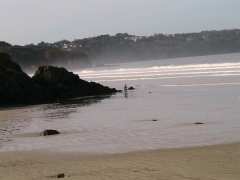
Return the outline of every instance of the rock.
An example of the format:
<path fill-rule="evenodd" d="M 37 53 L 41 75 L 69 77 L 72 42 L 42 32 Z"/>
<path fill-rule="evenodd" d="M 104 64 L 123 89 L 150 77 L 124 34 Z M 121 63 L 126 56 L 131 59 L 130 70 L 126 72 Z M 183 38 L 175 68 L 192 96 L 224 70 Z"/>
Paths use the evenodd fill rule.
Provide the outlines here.
<path fill-rule="evenodd" d="M 42 87 L 46 88 L 48 95 L 49 96 L 53 98 L 69 98 L 86 96 L 99 95 L 116 93 L 118 91 L 115 89 L 113 89 L 94 82 L 88 82 L 80 79 L 79 76 L 71 72 L 68 72 L 65 68 L 61 68 L 50 66 L 40 66 L 36 72 L 33 77 L 33 80 Z"/>
<path fill-rule="evenodd" d="M 127 89 L 130 90 L 134 90 L 136 89 L 132 86 L 131 86 Z"/>
<path fill-rule="evenodd" d="M 57 178 L 65 178 L 65 174 L 63 173 L 61 173 L 57 175 Z"/>
<path fill-rule="evenodd" d="M 11 58 L 8 54 L 4 53 L 0 53 L 0 67 L 3 69 L 10 70 L 18 72 L 22 72 L 23 74 L 23 72 L 20 66 L 11 60 Z"/>
<path fill-rule="evenodd" d="M 30 77 L 25 73 L 24 73 L 19 65 L 12 61 L 10 56 L 9 55 L 4 53 L 0 53 L 0 105 L 21 104 L 30 104 L 35 102 L 36 101 L 40 102 L 41 100 L 44 96 L 40 93 L 41 89 L 38 85 L 34 83 Z"/>
<path fill-rule="evenodd" d="M 202 125 L 206 123 L 198 122 L 193 123 L 196 125 Z"/>
<path fill-rule="evenodd" d="M 68 71 L 64 68 L 55 67 L 51 66 L 43 66 L 38 68 L 38 69 L 32 78 L 22 71 L 21 67 L 17 64 L 11 60 L 11 58 L 8 54 L 4 53 L 0 53 L 0 106 L 17 105 L 36 104 L 52 102 L 55 102 L 60 99 L 69 98 L 74 98 L 86 96 L 101 95 L 110 95 L 119 91 L 115 90 L 117 89 L 107 87 L 97 83 L 93 82 L 88 82 L 80 79 L 78 75 Z"/>
<path fill-rule="evenodd" d="M 73 74 L 72 72 L 68 72 L 65 68 L 56 67 L 52 66 L 42 66 L 38 68 L 33 77 L 34 80 L 40 83 L 48 84 L 53 85 L 60 85 L 58 84 L 67 85 L 71 85 L 78 82 L 80 80 L 78 76 L 78 75 Z"/>
<path fill-rule="evenodd" d="M 12 47 L 12 45 L 6 42 L 2 41 L 0 41 L 0 49 L 8 49 Z"/>
<path fill-rule="evenodd" d="M 56 130 L 50 129 L 46 129 L 48 130 L 44 130 L 41 134 L 44 136 L 56 135 L 60 134 L 60 132 Z"/>
<path fill-rule="evenodd" d="M 49 176 L 45 176 L 48 178 L 55 178 L 53 179 L 58 178 L 65 178 L 67 176 L 63 173 L 58 173 L 60 174 Z"/>

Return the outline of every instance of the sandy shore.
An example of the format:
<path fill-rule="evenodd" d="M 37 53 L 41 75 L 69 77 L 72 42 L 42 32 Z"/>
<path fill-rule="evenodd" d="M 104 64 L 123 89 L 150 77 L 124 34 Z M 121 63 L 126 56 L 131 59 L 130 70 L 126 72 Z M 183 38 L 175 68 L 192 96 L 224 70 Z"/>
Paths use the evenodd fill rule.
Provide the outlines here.
<path fill-rule="evenodd" d="M 97 155 L 67 154 L 54 154 L 39 152 L 31 152 L 0 153 L 0 180 L 28 180 L 32 179 L 36 180 L 55 179 L 58 173 L 65 173 L 65 179 L 88 180 L 102 179 L 103 180 L 119 180 L 117 179 L 129 180 L 133 179 L 138 180 L 145 179 L 158 180 L 240 180 L 240 144 L 232 144 L 230 145 L 221 145 L 204 147 L 180 149 L 174 149 L 132 153 L 113 155 Z"/>

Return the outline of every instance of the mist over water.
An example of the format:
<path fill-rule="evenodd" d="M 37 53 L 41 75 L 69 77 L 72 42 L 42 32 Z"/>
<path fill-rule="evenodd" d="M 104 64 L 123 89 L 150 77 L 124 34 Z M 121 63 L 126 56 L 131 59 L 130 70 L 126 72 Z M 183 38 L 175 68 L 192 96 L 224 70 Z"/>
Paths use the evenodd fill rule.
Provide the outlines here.
<path fill-rule="evenodd" d="M 112 87 L 123 89 L 124 84 L 135 87 L 136 91 L 130 91 L 126 94 L 119 94 L 109 97 L 93 97 L 89 99 L 77 99 L 59 103 L 0 110 L 0 151 L 31 150 L 72 151 L 94 153 L 111 153 L 153 149 L 204 145 L 224 143 L 239 142 L 240 134 L 239 108 L 240 104 L 240 54 L 226 54 L 224 55 L 208 56 L 149 61 L 120 64 L 116 66 L 101 67 L 82 70 L 77 72 L 82 79 L 99 82 Z M 44 137 L 38 136 L 43 129 L 56 129 L 62 132 L 60 136 Z M 203 122 L 203 125 L 195 125 L 194 122 Z"/>

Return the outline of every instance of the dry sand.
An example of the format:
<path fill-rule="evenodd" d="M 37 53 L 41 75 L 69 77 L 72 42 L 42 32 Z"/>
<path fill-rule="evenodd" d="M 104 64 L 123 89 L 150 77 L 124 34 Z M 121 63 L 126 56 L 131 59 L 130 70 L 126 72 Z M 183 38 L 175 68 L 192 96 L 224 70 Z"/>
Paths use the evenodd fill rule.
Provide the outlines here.
<path fill-rule="evenodd" d="M 232 144 L 230 145 L 222 145 L 203 147 L 180 149 L 174 149 L 132 153 L 113 155 L 95 155 L 71 154 L 63 154 L 36 152 L 26 152 L 0 153 L 0 180 L 28 180 L 32 179 L 36 180 L 55 179 L 58 173 L 65 173 L 65 179 L 88 180 L 133 180 L 144 180 L 148 179 L 153 180 L 240 180 L 240 144 Z"/>

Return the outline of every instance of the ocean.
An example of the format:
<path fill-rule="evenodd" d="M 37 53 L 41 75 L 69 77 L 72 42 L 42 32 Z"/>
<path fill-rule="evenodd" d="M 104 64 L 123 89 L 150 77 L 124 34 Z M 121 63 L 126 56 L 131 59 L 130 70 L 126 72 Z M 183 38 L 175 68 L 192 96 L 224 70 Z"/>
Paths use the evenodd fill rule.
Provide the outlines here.
<path fill-rule="evenodd" d="M 190 147 L 216 144 L 240 142 L 240 53 L 182 58 L 133 62 L 86 69 L 74 72 L 79 74 L 80 78 L 90 81 L 95 81 L 119 89 L 123 89 L 125 85 L 135 87 L 135 90 L 116 94 L 111 96 L 106 96 L 79 98 L 56 103 L 21 107 L 4 108 L 0 110 L 0 151 L 30 151 L 35 150 L 67 152 L 98 153 L 119 153 L 169 148 Z M 62 134 L 55 136 L 43 137 L 39 134 L 45 129 L 58 129 Z M 196 126 L 197 122 L 204 123 Z"/>

